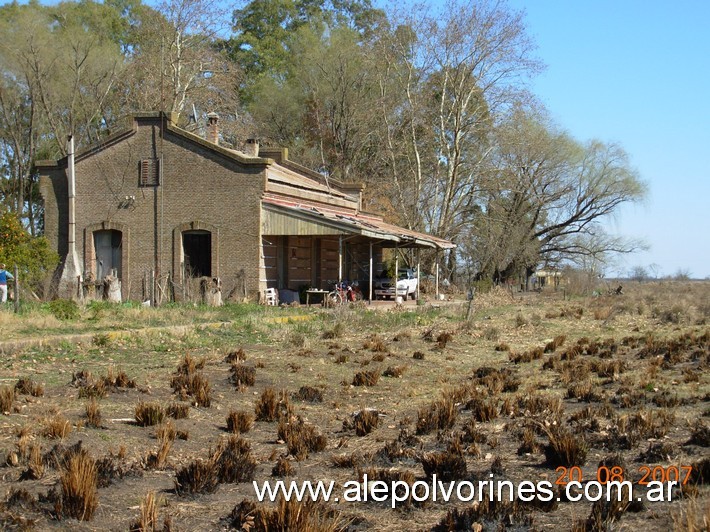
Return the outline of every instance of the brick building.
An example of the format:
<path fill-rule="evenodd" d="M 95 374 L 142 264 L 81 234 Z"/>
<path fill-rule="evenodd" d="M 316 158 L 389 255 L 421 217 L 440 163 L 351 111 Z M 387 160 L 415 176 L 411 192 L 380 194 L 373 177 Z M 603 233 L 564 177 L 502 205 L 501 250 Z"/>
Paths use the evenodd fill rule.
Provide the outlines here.
<path fill-rule="evenodd" d="M 454 247 L 447 241 L 388 224 L 379 216 L 362 211 L 362 186 L 335 182 L 288 160 L 287 149 L 259 148 L 258 143 L 248 140 L 243 152 L 220 146 L 217 115 L 210 115 L 206 140 L 175 125 L 175 116 L 157 113 L 143 113 L 130 117 L 129 127 L 78 153 L 56 161 L 39 161 L 36 165 L 40 174 L 40 188 L 45 204 L 45 234 L 60 256 L 69 258 L 75 248 L 79 272 L 70 274 L 64 286 L 60 282 L 70 270 L 67 259 L 58 272 L 55 288 L 64 297 L 79 293 L 76 277 L 100 279 L 112 272 L 120 278 L 123 299 L 149 299 L 151 295 L 158 301 L 186 297 L 191 279 L 221 277 L 226 295 L 258 298 L 267 287 L 298 290 L 304 286 L 324 288 L 335 279 L 366 279 L 381 268 L 383 247 L 422 247 L 440 249 Z M 71 174 L 75 176 L 75 188 L 72 200 Z"/>

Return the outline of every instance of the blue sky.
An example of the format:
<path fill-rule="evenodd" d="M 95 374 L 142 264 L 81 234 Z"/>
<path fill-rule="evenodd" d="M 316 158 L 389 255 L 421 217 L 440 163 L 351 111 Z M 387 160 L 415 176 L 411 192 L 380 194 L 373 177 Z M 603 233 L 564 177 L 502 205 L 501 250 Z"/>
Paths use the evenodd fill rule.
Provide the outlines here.
<path fill-rule="evenodd" d="M 557 123 L 580 141 L 594 139 L 619 143 L 629 153 L 632 164 L 648 184 L 649 194 L 645 204 L 625 208 L 608 226 L 611 232 L 644 239 L 651 247 L 649 251 L 626 256 L 606 273 L 610 275 L 625 275 L 632 266 L 658 264 L 660 275 L 672 275 L 680 269 L 689 270 L 695 278 L 710 277 L 710 55 L 710 2 L 698 0 L 660 1 L 615 0 L 574 1 L 532 0 L 508 0 L 511 8 L 525 11 L 528 32 L 538 45 L 537 55 L 548 68 L 533 81 L 532 90 L 546 106 Z"/>

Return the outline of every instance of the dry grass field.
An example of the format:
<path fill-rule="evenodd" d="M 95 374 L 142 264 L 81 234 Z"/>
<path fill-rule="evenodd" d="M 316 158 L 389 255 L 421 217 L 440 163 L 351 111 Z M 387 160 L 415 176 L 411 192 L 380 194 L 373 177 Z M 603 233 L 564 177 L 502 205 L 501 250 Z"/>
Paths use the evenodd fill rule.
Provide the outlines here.
<path fill-rule="evenodd" d="M 21 530 L 483 530 L 707 530 L 710 522 L 710 282 L 669 282 L 626 285 L 624 295 L 563 298 L 562 292 L 518 294 L 497 291 L 477 296 L 471 320 L 465 321 L 467 303 L 372 311 L 364 307 L 329 309 L 280 309 L 237 306 L 221 309 L 111 307 L 99 304 L 64 320 L 41 308 L 17 316 L 0 310 L 4 346 L 0 387 L 0 527 Z M 412 483 L 436 476 L 444 480 L 551 480 L 578 466 L 584 481 L 596 479 L 599 470 L 622 471 L 640 497 L 646 469 L 670 475 L 676 466 L 686 484 L 674 489 L 672 502 L 595 503 L 566 501 L 560 490 L 552 502 L 457 503 L 405 501 L 392 510 L 388 503 L 331 501 L 327 504 L 257 504 L 251 480 L 333 480 L 339 484 L 363 478 Z M 7 343 L 34 338 L 53 339 L 42 346 Z"/>

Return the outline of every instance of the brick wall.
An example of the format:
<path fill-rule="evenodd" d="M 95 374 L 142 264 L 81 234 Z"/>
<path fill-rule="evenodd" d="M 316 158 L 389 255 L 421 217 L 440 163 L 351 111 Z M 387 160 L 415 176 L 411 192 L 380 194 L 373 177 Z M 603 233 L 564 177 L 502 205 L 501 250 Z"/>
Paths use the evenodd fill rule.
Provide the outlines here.
<path fill-rule="evenodd" d="M 182 274 L 182 231 L 191 229 L 210 231 L 212 244 L 212 275 L 228 279 L 243 279 L 248 293 L 254 296 L 259 289 L 260 221 L 260 199 L 265 187 L 265 163 L 249 164 L 238 161 L 223 151 L 210 148 L 205 142 L 163 127 L 157 117 L 137 117 L 133 133 L 77 156 L 76 163 L 77 252 L 86 272 L 95 271 L 94 230 L 111 229 L 122 232 L 122 277 L 124 298 L 139 299 L 143 297 L 143 278 L 154 269 L 161 277 L 170 274 L 178 281 Z M 62 254 L 66 254 L 66 181 L 65 164 L 54 168 L 40 167 L 42 192 L 45 199 L 45 230 L 51 244 Z M 139 187 L 139 168 L 141 159 L 154 159 L 162 155 L 162 181 L 159 187 Z"/>

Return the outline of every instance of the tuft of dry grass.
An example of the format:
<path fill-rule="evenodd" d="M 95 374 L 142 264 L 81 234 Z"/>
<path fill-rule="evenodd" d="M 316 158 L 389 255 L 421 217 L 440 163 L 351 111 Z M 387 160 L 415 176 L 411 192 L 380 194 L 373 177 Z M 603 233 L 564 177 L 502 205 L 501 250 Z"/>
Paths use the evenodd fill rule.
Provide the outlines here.
<path fill-rule="evenodd" d="M 165 416 L 165 409 L 158 403 L 148 403 L 141 401 L 136 406 L 134 410 L 134 416 L 137 424 L 142 427 L 158 425 L 162 422 Z"/>
<path fill-rule="evenodd" d="M 444 481 L 452 481 L 466 478 L 467 472 L 467 467 L 459 440 L 454 440 L 444 452 L 432 452 L 424 454 L 421 460 L 425 475 L 430 479 L 435 474 L 440 479 Z"/>
<path fill-rule="evenodd" d="M 355 431 L 358 436 L 365 436 L 377 428 L 379 424 L 379 411 L 372 409 L 363 409 L 355 414 L 354 419 L 354 425 Z"/>
<path fill-rule="evenodd" d="M 101 428 L 102 415 L 101 414 L 98 401 L 97 401 L 96 397 L 91 397 L 87 402 L 85 406 L 85 413 L 87 420 L 87 426 L 95 428 Z"/>
<path fill-rule="evenodd" d="M 31 378 L 27 377 L 23 377 L 18 380 L 14 387 L 16 393 L 23 395 L 30 395 L 34 397 L 42 397 L 44 394 L 44 387 L 40 384 L 34 382 Z"/>
<path fill-rule="evenodd" d="M 544 428 L 550 442 L 544 448 L 547 466 L 555 468 L 561 466 L 565 467 L 578 466 L 583 466 L 586 461 L 588 447 L 584 439 L 574 435 L 566 429 L 556 427 L 552 429 Z"/>
<path fill-rule="evenodd" d="M 246 360 L 247 356 L 242 347 L 241 346 L 238 350 L 227 353 L 224 358 L 224 361 L 228 363 L 242 362 Z"/>
<path fill-rule="evenodd" d="M 7 386 L 2 386 L 0 389 L 0 411 L 5 414 L 9 413 L 12 409 L 13 404 L 15 399 L 15 388 Z"/>
<path fill-rule="evenodd" d="M 166 415 L 167 415 L 175 419 L 185 419 L 189 417 L 190 405 L 183 403 L 172 402 L 166 409 Z"/>
<path fill-rule="evenodd" d="M 285 457 L 281 456 L 283 457 L 279 457 L 276 463 L 272 469 L 272 473 L 271 473 L 273 477 L 281 477 L 292 476 L 294 473 L 294 468 L 290 461 Z"/>
<path fill-rule="evenodd" d="M 276 392 L 273 388 L 265 388 L 255 406 L 255 413 L 256 421 L 265 421 L 270 422 L 278 420 L 280 414 L 283 413 L 285 414 L 290 413 L 291 409 L 288 398 L 287 392 L 284 390 L 280 391 L 278 399 Z"/>
<path fill-rule="evenodd" d="M 207 493 L 213 493 L 218 488 L 218 471 L 216 462 L 212 459 L 208 460 L 197 459 L 177 471 L 175 479 L 175 490 L 178 495 L 187 495 Z"/>
<path fill-rule="evenodd" d="M 212 454 L 210 460 L 216 464 L 217 475 L 220 482 L 230 483 L 247 482 L 253 480 L 255 470 L 258 464 L 251 452 L 251 447 L 249 443 L 238 435 L 233 435 L 220 441 L 216 449 Z"/>
<path fill-rule="evenodd" d="M 253 366 L 248 366 L 239 362 L 232 363 L 230 371 L 231 372 L 230 379 L 233 384 L 237 387 L 246 386 L 254 386 L 255 382 L 256 370 Z"/>
<path fill-rule="evenodd" d="M 305 423 L 299 416 L 284 416 L 280 419 L 277 431 L 278 437 L 286 443 L 289 454 L 299 461 L 301 461 L 308 457 L 309 452 L 319 452 L 323 450 L 327 447 L 327 437 L 323 435 L 317 430 L 315 426 Z"/>
<path fill-rule="evenodd" d="M 98 487 L 96 462 L 83 450 L 70 457 L 65 470 L 61 471 L 60 480 L 62 494 L 61 503 L 62 513 L 81 521 L 91 521 L 98 506 Z"/>
<path fill-rule="evenodd" d="M 254 416 L 248 412 L 231 410 L 227 417 L 227 430 L 232 433 L 247 433 L 252 428 L 254 421 Z"/>
<path fill-rule="evenodd" d="M 130 532 L 155 532 L 158 528 L 158 520 L 156 498 L 154 492 L 148 492 L 141 502 L 140 509 L 140 514 L 137 520 L 132 523 L 129 527 Z"/>
<path fill-rule="evenodd" d="M 270 532 L 275 530 L 313 532 L 343 532 L 348 529 L 349 522 L 343 519 L 337 511 L 329 508 L 325 504 L 306 499 L 299 503 L 294 497 L 288 502 L 281 498 L 274 509 L 259 505 L 249 500 L 245 499 L 235 507 L 230 515 L 231 526 L 238 530 L 247 530 L 255 532 Z"/>
<path fill-rule="evenodd" d="M 72 431 L 72 425 L 62 414 L 57 414 L 52 417 L 45 420 L 45 426 L 43 431 L 43 435 L 48 438 L 55 439 L 63 439 Z"/>
<path fill-rule="evenodd" d="M 381 370 L 377 369 L 366 371 L 356 373 L 353 379 L 352 384 L 355 386 L 375 386 L 378 382 L 381 374 Z"/>
<path fill-rule="evenodd" d="M 452 397 L 446 396 L 433 402 L 427 407 L 419 409 L 418 414 L 416 428 L 416 433 L 420 435 L 427 434 L 434 430 L 442 430 L 449 429 L 454 426 L 458 414 L 458 410 Z"/>
<path fill-rule="evenodd" d="M 297 400 L 314 403 L 323 403 L 323 393 L 320 389 L 309 386 L 301 386 L 297 392 L 293 394 L 293 398 Z"/>

